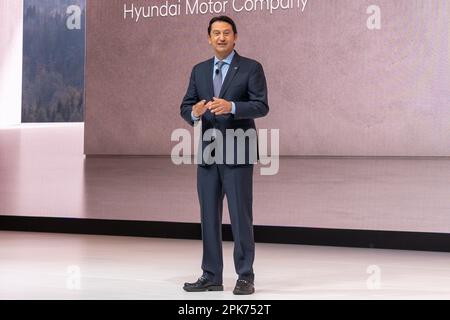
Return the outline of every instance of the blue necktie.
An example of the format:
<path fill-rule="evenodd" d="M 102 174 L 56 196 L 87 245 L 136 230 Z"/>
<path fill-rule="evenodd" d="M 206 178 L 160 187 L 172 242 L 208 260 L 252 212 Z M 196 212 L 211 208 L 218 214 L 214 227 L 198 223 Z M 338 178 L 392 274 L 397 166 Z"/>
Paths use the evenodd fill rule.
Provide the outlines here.
<path fill-rule="evenodd" d="M 219 97 L 222 85 L 223 79 L 222 72 L 222 68 L 225 63 L 223 61 L 219 61 L 216 63 L 217 67 L 213 81 L 214 89 L 214 95 L 215 97 Z"/>

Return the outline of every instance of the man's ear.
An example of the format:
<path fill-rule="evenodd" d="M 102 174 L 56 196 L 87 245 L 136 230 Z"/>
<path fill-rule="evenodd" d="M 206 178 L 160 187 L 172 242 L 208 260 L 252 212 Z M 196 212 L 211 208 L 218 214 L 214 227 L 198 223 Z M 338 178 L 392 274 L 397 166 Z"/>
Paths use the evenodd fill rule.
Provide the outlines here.
<path fill-rule="evenodd" d="M 208 42 L 211 46 L 212 43 L 210 35 L 208 35 Z"/>

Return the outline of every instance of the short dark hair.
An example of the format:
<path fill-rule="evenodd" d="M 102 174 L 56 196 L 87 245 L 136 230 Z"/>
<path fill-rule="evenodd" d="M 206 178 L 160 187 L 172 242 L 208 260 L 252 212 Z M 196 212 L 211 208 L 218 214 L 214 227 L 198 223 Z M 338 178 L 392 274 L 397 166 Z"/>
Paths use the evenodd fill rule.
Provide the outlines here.
<path fill-rule="evenodd" d="M 235 34 L 237 34 L 237 30 L 235 22 L 229 17 L 227 16 L 221 15 L 223 16 L 217 16 L 212 18 L 209 23 L 208 30 L 208 35 L 210 35 L 212 26 L 212 24 L 218 21 L 226 22 L 232 26 L 232 29 Z"/>

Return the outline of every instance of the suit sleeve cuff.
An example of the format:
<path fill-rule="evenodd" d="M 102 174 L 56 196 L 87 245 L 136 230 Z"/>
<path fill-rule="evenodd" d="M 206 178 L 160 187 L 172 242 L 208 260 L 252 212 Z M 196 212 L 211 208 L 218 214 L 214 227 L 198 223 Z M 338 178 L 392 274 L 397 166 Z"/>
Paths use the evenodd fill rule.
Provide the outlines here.
<path fill-rule="evenodd" d="M 193 111 L 191 111 L 191 117 L 192 121 L 194 121 L 195 122 L 200 120 L 200 118 L 199 117 L 195 117 L 193 113 Z"/>

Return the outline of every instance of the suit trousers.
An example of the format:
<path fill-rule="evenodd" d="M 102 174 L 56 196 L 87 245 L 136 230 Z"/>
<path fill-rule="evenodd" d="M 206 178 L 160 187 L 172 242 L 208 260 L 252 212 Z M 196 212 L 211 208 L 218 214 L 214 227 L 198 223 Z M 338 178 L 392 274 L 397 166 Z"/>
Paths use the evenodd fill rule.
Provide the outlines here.
<path fill-rule="evenodd" d="M 226 194 L 234 243 L 234 261 L 235 269 L 239 279 L 243 279 L 253 282 L 254 278 L 253 265 L 255 253 L 252 206 L 253 200 L 253 165 L 229 166 L 225 164 L 213 164 L 209 166 L 198 166 L 197 173 L 197 188 L 201 212 L 201 225 L 203 248 L 202 268 L 204 277 L 218 284 L 222 284 L 223 278 L 222 227 L 223 198 Z"/>

